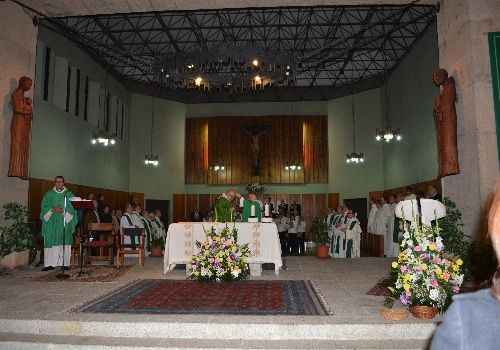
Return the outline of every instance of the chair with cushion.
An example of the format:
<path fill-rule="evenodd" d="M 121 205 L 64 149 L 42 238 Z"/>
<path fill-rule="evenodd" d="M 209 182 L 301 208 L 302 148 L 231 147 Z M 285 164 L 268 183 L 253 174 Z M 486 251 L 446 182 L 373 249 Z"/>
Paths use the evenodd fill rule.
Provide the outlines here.
<path fill-rule="evenodd" d="M 114 232 L 112 223 L 89 223 L 88 230 L 88 234 L 85 238 L 85 244 L 84 244 L 86 256 L 85 260 L 87 264 L 93 261 L 108 261 L 110 265 L 113 265 L 114 256 L 114 252 L 113 233 Z M 92 239 L 92 233 L 100 235 L 99 239 Z M 95 255 L 91 254 L 93 250 L 98 253 Z M 103 253 L 107 250 L 107 255 Z"/>
<path fill-rule="evenodd" d="M 125 254 L 135 254 L 139 256 L 139 265 L 144 267 L 145 245 L 145 239 L 144 228 L 121 228 L 121 230 L 117 252 L 117 267 L 123 264 Z M 130 238 L 130 240 L 125 240 L 126 236 Z M 136 242 L 134 243 L 125 243 L 128 242 Z"/>

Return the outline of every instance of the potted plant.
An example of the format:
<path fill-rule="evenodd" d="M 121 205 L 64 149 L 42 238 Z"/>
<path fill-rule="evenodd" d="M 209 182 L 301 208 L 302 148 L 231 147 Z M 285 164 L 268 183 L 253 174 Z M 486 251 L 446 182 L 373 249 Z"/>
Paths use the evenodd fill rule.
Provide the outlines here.
<path fill-rule="evenodd" d="M 28 216 L 27 207 L 15 202 L 11 202 L 4 205 L 3 208 L 5 210 L 4 219 L 6 223 L 11 223 L 10 226 L 6 226 L 0 227 L 0 256 L 2 259 L 2 266 L 6 268 L 11 268 L 28 265 L 29 257 L 29 250 L 34 247 L 33 233 L 27 220 Z"/>
<path fill-rule="evenodd" d="M 151 247 L 150 256 L 153 257 L 161 257 L 162 255 L 162 251 L 164 247 L 164 242 L 163 237 L 159 236 L 153 236 L 150 246 Z"/>
<path fill-rule="evenodd" d="M 313 242 L 315 242 L 316 246 L 316 256 L 319 258 L 328 258 L 329 256 L 328 251 L 329 253 L 329 243 L 330 239 L 328 233 L 329 225 L 321 218 L 314 219 L 309 231 L 310 231 L 312 238 Z"/>

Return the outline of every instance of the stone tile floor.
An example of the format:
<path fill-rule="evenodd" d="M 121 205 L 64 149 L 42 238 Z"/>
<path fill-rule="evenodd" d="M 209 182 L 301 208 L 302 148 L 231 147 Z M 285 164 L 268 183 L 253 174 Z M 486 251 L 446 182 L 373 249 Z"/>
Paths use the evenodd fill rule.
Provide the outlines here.
<path fill-rule="evenodd" d="M 263 317 L 220 315 L 111 315 L 70 312 L 76 307 L 136 279 L 185 279 L 185 269 L 175 269 L 163 275 L 163 258 L 146 258 L 145 267 L 135 266 L 116 282 L 31 282 L 32 278 L 47 272 L 40 272 L 41 268 L 31 267 L 15 270 L 8 270 L 9 275 L 0 277 L 0 319 L 34 319 L 91 321 L 95 320 L 106 321 L 133 321 L 210 322 L 214 320 L 218 322 L 272 323 L 293 324 L 306 322 L 322 324 L 341 323 L 395 323 L 382 318 L 379 313 L 383 306 L 383 297 L 366 295 L 367 291 L 381 278 L 386 275 L 392 260 L 387 258 L 330 259 L 320 260 L 312 256 L 288 256 L 287 261 L 287 269 L 276 276 L 273 270 L 264 270 L 262 275 L 251 279 L 309 279 L 313 281 L 326 301 L 330 306 L 334 314 L 330 316 L 267 316 Z M 419 320 L 410 315 L 404 323 L 413 323 L 430 322 Z M 136 263 L 133 258 L 125 263 Z M 439 316 L 431 322 L 440 321 Z"/>

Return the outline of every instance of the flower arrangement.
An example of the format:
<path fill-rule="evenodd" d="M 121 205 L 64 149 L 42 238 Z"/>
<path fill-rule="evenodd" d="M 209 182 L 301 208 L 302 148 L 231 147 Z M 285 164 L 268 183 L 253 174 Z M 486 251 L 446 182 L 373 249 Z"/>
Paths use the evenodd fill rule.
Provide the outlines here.
<path fill-rule="evenodd" d="M 432 306 L 442 313 L 451 302 L 451 295 L 459 293 L 464 277 L 460 272 L 463 262 L 459 257 L 455 260 L 450 256 L 446 255 L 443 240 L 439 234 L 441 230 L 438 225 L 432 227 L 425 225 L 413 225 L 409 228 L 405 221 L 403 239 L 401 243 L 401 251 L 396 261 L 392 262 L 393 273 L 397 275 L 394 287 L 389 287 L 393 300 L 398 299 L 404 306 Z M 388 304 L 386 299 L 386 306 L 393 306 Z"/>
<path fill-rule="evenodd" d="M 218 282 L 222 281 L 227 282 L 241 280 L 246 278 L 250 275 L 247 266 L 247 259 L 250 253 L 248 244 L 241 245 L 237 244 L 237 230 L 234 226 L 231 230 L 227 225 L 217 230 L 213 225 L 209 230 L 205 230 L 205 238 L 204 242 L 196 241 L 196 245 L 200 251 L 191 256 L 189 263 L 190 265 L 188 273 L 189 278 L 207 282 Z"/>
<path fill-rule="evenodd" d="M 252 193 L 262 193 L 266 191 L 267 190 L 266 186 L 262 184 L 259 182 L 251 182 L 247 184 L 245 188 L 247 192 Z"/>

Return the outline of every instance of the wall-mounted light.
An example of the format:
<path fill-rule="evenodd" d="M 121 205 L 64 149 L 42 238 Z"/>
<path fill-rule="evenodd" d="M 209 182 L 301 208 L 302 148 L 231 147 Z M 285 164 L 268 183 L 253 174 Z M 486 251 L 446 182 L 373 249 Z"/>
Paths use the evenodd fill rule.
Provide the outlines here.
<path fill-rule="evenodd" d="M 297 163 L 299 162 L 295 162 L 293 163 L 289 163 L 291 164 L 285 163 L 285 170 L 290 171 L 296 171 L 301 170 L 301 166 Z"/>

